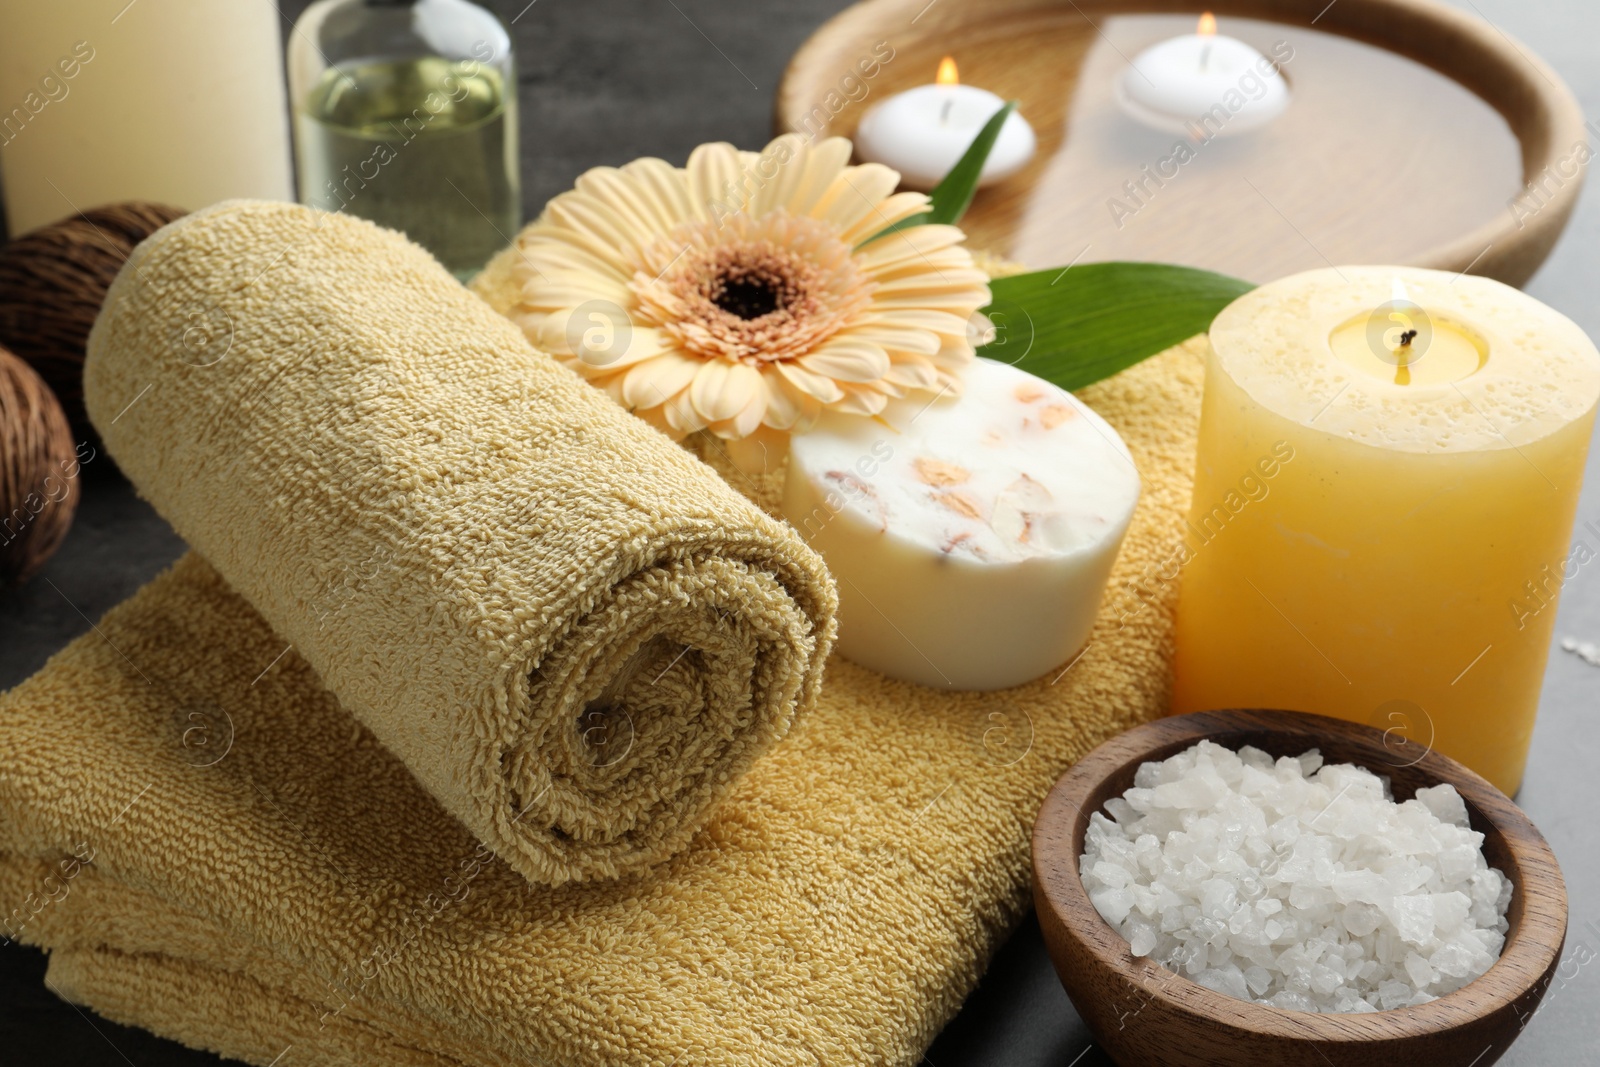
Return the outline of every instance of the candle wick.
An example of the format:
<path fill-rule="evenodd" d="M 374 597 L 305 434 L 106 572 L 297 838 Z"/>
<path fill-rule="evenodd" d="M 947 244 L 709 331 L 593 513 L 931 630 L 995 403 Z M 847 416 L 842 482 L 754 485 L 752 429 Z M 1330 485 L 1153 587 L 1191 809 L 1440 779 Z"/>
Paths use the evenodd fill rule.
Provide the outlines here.
<path fill-rule="evenodd" d="M 1395 351 L 1398 361 L 1396 366 L 1395 385 L 1409 385 L 1411 381 L 1411 376 L 1409 368 L 1411 361 L 1411 347 L 1413 340 L 1418 336 L 1419 330 L 1412 328 L 1404 331 L 1400 334 L 1398 346 Z"/>
<path fill-rule="evenodd" d="M 1208 40 L 1203 46 L 1200 58 L 1200 70 L 1205 71 L 1208 66 L 1209 57 L 1211 50 L 1211 45 Z"/>
<path fill-rule="evenodd" d="M 941 113 L 941 125 L 947 125 L 948 121 L 953 104 L 953 99 L 947 99 L 943 105 Z"/>

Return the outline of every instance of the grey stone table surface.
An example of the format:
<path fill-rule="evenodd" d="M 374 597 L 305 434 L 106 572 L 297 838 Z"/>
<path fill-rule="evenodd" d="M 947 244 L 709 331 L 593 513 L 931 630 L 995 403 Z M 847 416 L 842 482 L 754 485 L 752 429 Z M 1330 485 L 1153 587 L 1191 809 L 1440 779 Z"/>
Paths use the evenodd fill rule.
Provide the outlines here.
<path fill-rule="evenodd" d="M 494 0 L 490 4 L 512 28 L 519 57 L 525 206 L 529 215 L 587 168 L 653 154 L 680 162 L 697 143 L 718 139 L 757 149 L 769 136 L 772 97 L 785 61 L 811 30 L 845 4 L 838 0 L 754 3 L 729 0 Z M 1518 800 L 1545 833 L 1563 864 L 1572 905 L 1566 967 L 1538 1013 L 1502 1063 L 1518 1066 L 1600 1063 L 1600 967 L 1582 964 L 1600 948 L 1600 838 L 1593 827 L 1600 800 L 1600 669 L 1558 649 L 1551 656 L 1527 778 Z M 179 555 L 183 545 L 103 460 L 86 469 L 83 504 L 67 543 L 41 574 L 19 590 L 0 593 L 0 690 L 14 685 Z M 1002 949 L 976 991 L 924 1060 L 935 1067 L 1106 1064 L 1057 983 L 1031 919 Z M 50 1067 L 197 1065 L 223 1062 L 106 1021 L 57 1000 L 42 988 L 43 956 L 11 943 L 0 948 L 0 1061 Z M 1592 0 L 1454 0 L 1545 57 L 1572 86 L 1588 115 L 1600 116 L 1600 11 Z M 1600 338 L 1600 193 L 1590 188 L 1562 242 L 1528 289 Z M 1600 642 L 1600 568 L 1584 568 L 1564 589 L 1556 633 Z M 1600 452 L 1592 455 L 1578 521 L 1600 523 Z M 286 29 L 305 2 L 283 2 Z M 1307 0 L 1308 20 L 1324 2 Z"/>

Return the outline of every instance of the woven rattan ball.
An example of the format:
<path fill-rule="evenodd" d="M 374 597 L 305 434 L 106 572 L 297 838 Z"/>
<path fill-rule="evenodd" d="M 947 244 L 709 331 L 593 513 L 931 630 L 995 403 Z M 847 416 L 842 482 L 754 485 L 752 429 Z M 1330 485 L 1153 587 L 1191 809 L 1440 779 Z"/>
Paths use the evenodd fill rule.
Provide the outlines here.
<path fill-rule="evenodd" d="M 79 497 L 80 458 L 67 417 L 42 378 L 18 357 L 0 347 L 0 586 L 18 585 L 45 563 L 59 546 L 71 524 Z"/>
<path fill-rule="evenodd" d="M 108 288 L 134 246 L 163 225 L 185 214 L 182 209 L 151 203 L 132 201 L 92 209 L 18 236 L 0 250 L 0 343 L 32 366 L 55 393 L 80 439 L 95 439 L 84 411 L 81 377 L 87 337 Z"/>

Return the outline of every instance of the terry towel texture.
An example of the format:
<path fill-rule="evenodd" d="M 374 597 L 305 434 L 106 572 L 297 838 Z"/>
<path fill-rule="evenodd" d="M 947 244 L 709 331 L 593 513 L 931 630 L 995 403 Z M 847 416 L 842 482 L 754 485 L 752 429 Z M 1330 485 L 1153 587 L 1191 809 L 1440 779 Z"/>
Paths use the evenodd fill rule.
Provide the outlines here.
<path fill-rule="evenodd" d="M 269 624 L 334 694 L 478 838 L 529 879 L 546 883 L 614 876 L 658 862 L 685 846 L 714 800 L 814 702 L 833 625 L 834 590 L 817 554 L 705 468 L 546 357 L 404 237 L 360 220 L 285 204 L 233 202 L 182 219 L 140 245 L 112 287 L 90 340 L 84 379 L 88 408 L 117 462 L 163 516 Z"/>
<path fill-rule="evenodd" d="M 535 886 L 489 855 L 337 701 L 297 645 L 263 675 L 286 641 L 194 554 L 149 585 L 0 702 L 0 896 L 9 935 L 51 948 L 50 986 L 116 1019 L 263 1065 L 541 1065 L 545 1067 L 913 1064 L 973 987 L 994 949 L 1026 910 L 1031 821 L 1044 794 L 1067 765 L 1108 736 L 1162 712 L 1168 695 L 1172 600 L 1203 373 L 1194 342 L 1084 392 L 1128 442 L 1146 486 L 1090 646 L 1066 672 L 1002 693 L 944 693 L 884 679 L 834 657 L 817 708 L 734 785 L 688 848 L 660 866 L 622 880 Z M 762 498 L 774 482 L 730 474 L 736 486 Z M 479 290 L 497 300 L 495 272 Z"/>

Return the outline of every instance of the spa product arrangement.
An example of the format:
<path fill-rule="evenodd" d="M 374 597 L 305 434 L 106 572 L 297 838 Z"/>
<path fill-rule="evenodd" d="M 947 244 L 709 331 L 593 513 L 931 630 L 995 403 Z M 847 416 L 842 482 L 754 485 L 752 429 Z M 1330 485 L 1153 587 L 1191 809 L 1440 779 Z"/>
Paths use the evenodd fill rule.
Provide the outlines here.
<path fill-rule="evenodd" d="M 1027 751 L 1001 746 L 983 694 L 929 691 L 834 660 L 826 687 L 815 688 L 830 629 L 832 583 L 795 531 L 758 511 L 694 458 L 543 354 L 414 245 L 364 222 L 286 205 L 229 204 L 189 217 L 142 244 L 112 292 L 90 345 L 88 403 L 112 453 L 197 549 L 0 702 L 0 738 L 13 756 L 0 786 L 0 900 L 52 900 L 6 916 L 6 935 L 51 948 L 50 985 L 108 1016 L 264 1064 L 292 1043 L 335 1063 L 624 1062 L 910 1062 L 976 973 L 976 954 L 1020 917 L 1026 880 L 1026 816 L 1061 765 L 1163 707 L 1164 611 L 1132 622 L 1083 656 L 1068 678 L 1008 693 Z M 1144 503 L 1124 539 L 1124 559 L 1155 560 L 1186 499 L 1200 367 L 1193 347 L 1165 354 L 1084 394 L 1140 466 Z M 229 327 L 178 361 L 166 356 L 202 308 Z M 1172 397 L 1186 430 L 1153 423 L 1139 414 L 1151 389 Z M 477 286 L 493 300 L 514 292 L 507 256 Z M 787 741 L 749 760 L 793 718 Z M 763 980 L 728 984 L 727 967 Z M 862 1028 L 861 1011 L 896 1023 Z"/>
<path fill-rule="evenodd" d="M 1208 987 L 1235 997 L 1296 1011 L 1371 1012 L 1427 1003 L 1484 975 L 1500 953 L 1513 886 L 1482 856 L 1483 835 L 1469 828 L 1464 802 L 1449 783 L 1419 790 L 1411 801 L 1395 804 L 1384 780 L 1361 766 L 1324 763 L 1318 751 L 1274 760 L 1257 748 L 1230 749 L 1204 741 L 1163 761 L 1142 764 L 1131 789 L 1106 804 L 1112 818 L 1093 812 L 1081 864 L 1083 882 L 1100 914 L 1127 938 L 1134 956 L 1148 956 Z"/>
<path fill-rule="evenodd" d="M 968 368 L 961 398 L 937 400 L 878 422 L 835 415 L 792 439 L 782 504 L 783 516 L 824 558 L 840 585 L 842 655 L 874 671 L 931 686 L 989 690 L 1019 685 L 1071 660 L 1089 637 L 1110 572 L 1139 496 L 1139 475 L 1127 448 L 1106 421 L 1064 390 L 1006 364 L 978 358 Z"/>

